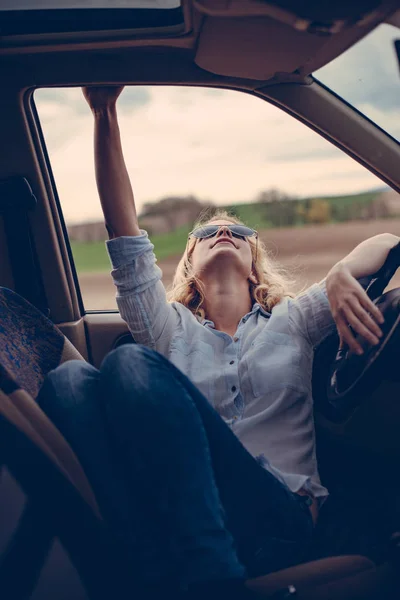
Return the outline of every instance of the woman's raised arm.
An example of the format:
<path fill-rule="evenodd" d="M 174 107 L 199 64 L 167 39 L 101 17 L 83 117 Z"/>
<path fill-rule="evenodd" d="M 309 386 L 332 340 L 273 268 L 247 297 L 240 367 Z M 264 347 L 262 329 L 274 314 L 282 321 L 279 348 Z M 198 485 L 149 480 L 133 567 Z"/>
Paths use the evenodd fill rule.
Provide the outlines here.
<path fill-rule="evenodd" d="M 117 116 L 116 102 L 123 89 L 123 86 L 95 86 L 83 88 L 83 93 L 94 115 L 94 148 L 96 181 L 106 226 L 110 239 L 122 236 L 138 236 L 140 232 L 132 188 L 124 160 Z"/>
<path fill-rule="evenodd" d="M 108 252 L 112 263 L 112 275 L 117 291 L 116 297 L 121 316 L 126 322 L 136 342 L 141 343 L 167 355 L 170 342 L 177 325 L 178 315 L 171 305 L 167 302 L 165 290 L 161 280 L 161 271 L 156 264 L 153 247 L 145 232 L 139 228 L 133 192 L 123 155 L 116 108 L 116 102 L 123 88 L 114 86 L 104 87 L 83 87 L 83 93 L 94 115 L 94 142 L 96 182 L 106 225 L 110 239 L 107 243 Z"/>

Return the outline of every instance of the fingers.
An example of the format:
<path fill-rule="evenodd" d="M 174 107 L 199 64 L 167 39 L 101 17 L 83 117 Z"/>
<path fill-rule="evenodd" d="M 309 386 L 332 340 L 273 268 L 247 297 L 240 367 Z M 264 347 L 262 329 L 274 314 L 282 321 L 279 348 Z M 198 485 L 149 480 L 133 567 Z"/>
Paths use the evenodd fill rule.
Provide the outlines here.
<path fill-rule="evenodd" d="M 348 304 L 342 307 L 340 316 L 337 320 L 338 331 L 342 341 L 348 344 L 350 349 L 359 354 L 363 353 L 362 347 L 356 340 L 352 332 L 349 328 L 349 324 L 353 331 L 359 335 L 372 345 L 377 345 L 382 335 L 382 331 L 372 317 L 361 305 L 354 297 Z"/>
<path fill-rule="evenodd" d="M 353 311 L 353 313 L 359 320 L 369 331 L 374 338 L 376 343 L 382 335 L 382 330 L 369 312 L 356 300 L 358 299 L 353 299 L 350 305 L 349 309 Z M 382 317 L 381 323 L 383 319 L 383 316 L 378 308 L 379 317 Z M 365 338 L 373 344 L 372 338 Z"/>
<path fill-rule="evenodd" d="M 347 322 L 344 317 L 337 317 L 336 322 L 337 328 L 340 339 L 340 350 L 346 345 L 354 352 L 357 354 L 362 354 L 363 350 L 361 346 L 355 339 L 351 331 Z"/>
<path fill-rule="evenodd" d="M 378 307 L 373 303 L 364 290 L 362 290 L 362 294 L 359 296 L 359 300 L 364 309 L 369 312 L 372 316 L 378 323 L 383 324 L 384 322 L 384 318 L 382 313 Z"/>
<path fill-rule="evenodd" d="M 368 342 L 372 345 L 375 345 L 379 343 L 379 336 L 374 335 L 363 322 L 359 319 L 355 313 L 348 309 L 345 313 L 345 317 L 348 323 L 352 328 L 354 332 L 360 335 Z"/>
<path fill-rule="evenodd" d="M 328 298 L 330 302 L 332 313 L 336 323 L 340 339 L 340 348 L 347 344 L 351 350 L 359 354 L 363 354 L 363 349 L 360 343 L 356 341 L 353 333 L 359 335 L 371 345 L 377 345 L 382 336 L 382 332 L 379 325 L 384 323 L 384 318 L 380 310 L 371 300 L 363 288 L 349 273 L 344 272 L 337 272 L 330 278 L 330 285 L 327 284 Z"/>
<path fill-rule="evenodd" d="M 84 96 L 90 107 L 90 108 L 95 109 L 105 108 L 106 107 L 115 104 L 118 98 L 122 92 L 125 86 L 119 86 L 115 85 L 103 86 L 95 85 L 93 86 L 86 86 L 82 87 L 82 91 Z"/>

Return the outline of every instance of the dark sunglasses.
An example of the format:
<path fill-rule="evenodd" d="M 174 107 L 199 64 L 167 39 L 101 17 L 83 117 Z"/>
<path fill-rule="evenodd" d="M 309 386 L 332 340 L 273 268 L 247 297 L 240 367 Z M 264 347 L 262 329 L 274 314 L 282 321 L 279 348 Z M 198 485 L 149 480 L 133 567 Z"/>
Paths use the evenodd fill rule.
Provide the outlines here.
<path fill-rule="evenodd" d="M 258 237 L 257 231 L 243 225 L 238 224 L 224 225 L 211 224 L 198 227 L 189 233 L 189 237 L 192 236 L 199 239 L 202 239 L 214 237 L 222 227 L 229 229 L 233 237 L 239 238 L 244 240 L 247 237 L 251 237 L 253 236 Z"/>

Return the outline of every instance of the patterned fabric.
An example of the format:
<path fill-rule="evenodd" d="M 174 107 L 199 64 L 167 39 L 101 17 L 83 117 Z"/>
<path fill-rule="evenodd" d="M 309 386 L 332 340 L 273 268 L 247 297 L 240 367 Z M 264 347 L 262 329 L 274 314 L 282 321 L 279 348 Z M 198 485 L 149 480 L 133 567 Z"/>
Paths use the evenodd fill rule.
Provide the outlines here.
<path fill-rule="evenodd" d="M 47 373 L 59 365 L 64 345 L 64 337 L 51 321 L 45 317 L 34 306 L 12 291 L 6 288 L 0 288 L 0 363 L 2 367 L 0 375 L 0 385 L 5 392 L 10 390 L 3 388 L 3 384 L 7 387 L 11 378 L 35 399 Z"/>

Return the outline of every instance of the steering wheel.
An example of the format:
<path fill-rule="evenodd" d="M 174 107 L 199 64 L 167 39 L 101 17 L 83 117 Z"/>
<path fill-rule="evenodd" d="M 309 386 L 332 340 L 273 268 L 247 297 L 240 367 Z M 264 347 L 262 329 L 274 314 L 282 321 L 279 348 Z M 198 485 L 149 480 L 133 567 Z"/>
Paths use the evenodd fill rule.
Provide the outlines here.
<path fill-rule="evenodd" d="M 354 335 L 365 352 L 361 355 L 356 354 L 347 347 L 338 351 L 330 369 L 327 386 L 323 411 L 330 420 L 340 422 L 346 420 L 358 405 L 377 388 L 382 379 L 386 379 L 400 381 L 400 367 L 398 359 L 398 344 L 400 340 L 400 287 L 385 293 L 383 292 L 400 265 L 400 243 L 391 249 L 383 266 L 373 277 L 366 289 L 368 295 L 380 309 L 384 316 L 385 321 L 381 327 L 383 333 L 378 345 L 371 345 L 358 335 Z"/>

